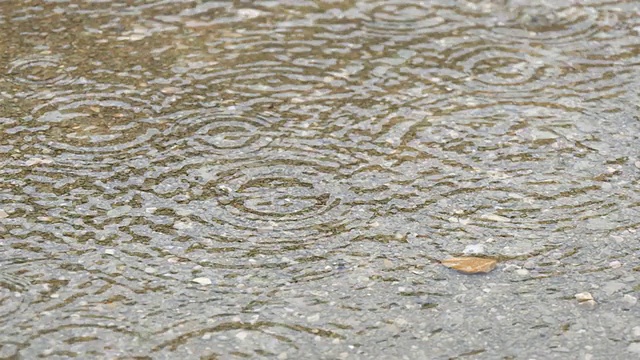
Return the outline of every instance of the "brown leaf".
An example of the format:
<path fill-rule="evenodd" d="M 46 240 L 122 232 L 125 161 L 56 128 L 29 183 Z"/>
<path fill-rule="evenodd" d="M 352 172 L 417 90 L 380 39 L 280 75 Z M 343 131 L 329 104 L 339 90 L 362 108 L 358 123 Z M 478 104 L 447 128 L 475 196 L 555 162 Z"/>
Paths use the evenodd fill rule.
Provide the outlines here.
<path fill-rule="evenodd" d="M 497 260 L 488 258 L 470 257 L 460 257 L 458 258 L 454 258 L 448 259 L 441 261 L 441 264 L 449 268 L 468 274 L 483 273 L 487 273 L 491 271 L 495 268 L 497 264 Z"/>

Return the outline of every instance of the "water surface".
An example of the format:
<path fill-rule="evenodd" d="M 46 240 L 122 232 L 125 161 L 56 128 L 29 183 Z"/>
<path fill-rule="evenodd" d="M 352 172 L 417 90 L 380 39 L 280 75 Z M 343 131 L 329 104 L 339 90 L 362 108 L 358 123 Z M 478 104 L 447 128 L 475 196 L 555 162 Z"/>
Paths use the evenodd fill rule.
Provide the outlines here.
<path fill-rule="evenodd" d="M 0 358 L 319 358 L 496 359 L 626 357 L 640 351 L 639 293 L 640 137 L 640 3 L 632 1 L 161 1 L 0 1 L 0 99 Z M 438 260 L 463 254 L 466 249 L 501 259 L 500 267 L 486 276 L 464 276 L 440 266 Z M 592 292 L 598 305 L 589 311 L 573 298 L 579 292 Z"/>

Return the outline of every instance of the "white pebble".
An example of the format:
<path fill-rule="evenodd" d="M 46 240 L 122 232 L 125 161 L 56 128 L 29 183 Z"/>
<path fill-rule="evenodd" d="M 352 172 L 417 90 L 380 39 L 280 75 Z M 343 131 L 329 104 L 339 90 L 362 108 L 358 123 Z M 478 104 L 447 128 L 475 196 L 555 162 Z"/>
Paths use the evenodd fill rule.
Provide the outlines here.
<path fill-rule="evenodd" d="M 237 13 L 241 18 L 246 19 L 252 19 L 260 16 L 264 14 L 261 10 L 247 8 L 237 9 Z"/>
<path fill-rule="evenodd" d="M 470 254 L 483 254 L 485 250 L 484 245 L 482 244 L 470 244 L 472 245 L 467 245 L 463 251 L 463 254 L 467 255 Z"/>
<path fill-rule="evenodd" d="M 499 222 L 510 222 L 511 220 L 512 219 L 495 214 L 483 214 L 481 217 L 481 218 L 492 221 Z"/>
<path fill-rule="evenodd" d="M 108 255 L 113 255 L 115 254 L 115 250 L 113 249 L 106 249 L 105 248 L 104 253 Z"/>
<path fill-rule="evenodd" d="M 609 263 L 609 266 L 614 269 L 620 268 L 622 266 L 621 262 L 616 260 L 617 261 L 613 261 Z"/>
<path fill-rule="evenodd" d="M 623 297 L 623 301 L 628 304 L 631 305 L 635 305 L 638 301 L 639 300 L 635 297 L 629 294 L 625 294 Z"/>
<path fill-rule="evenodd" d="M 519 269 L 515 271 L 516 273 L 517 274 L 521 276 L 527 276 L 529 273 L 530 272 L 526 269 Z"/>
<path fill-rule="evenodd" d="M 50 164 L 54 161 L 51 159 L 39 158 L 35 157 L 26 161 L 25 164 L 28 167 L 41 164 Z"/>
<path fill-rule="evenodd" d="M 593 296 L 588 292 L 585 292 L 581 293 L 575 294 L 575 298 L 580 302 L 593 301 Z"/>
<path fill-rule="evenodd" d="M 209 278 L 203 277 L 197 277 L 199 278 L 195 278 L 191 281 L 197 283 L 201 285 L 211 285 L 212 283 L 212 282 Z"/>
<path fill-rule="evenodd" d="M 636 342 L 635 343 L 631 343 L 627 348 L 628 351 L 631 352 L 635 353 L 640 354 L 640 343 Z"/>

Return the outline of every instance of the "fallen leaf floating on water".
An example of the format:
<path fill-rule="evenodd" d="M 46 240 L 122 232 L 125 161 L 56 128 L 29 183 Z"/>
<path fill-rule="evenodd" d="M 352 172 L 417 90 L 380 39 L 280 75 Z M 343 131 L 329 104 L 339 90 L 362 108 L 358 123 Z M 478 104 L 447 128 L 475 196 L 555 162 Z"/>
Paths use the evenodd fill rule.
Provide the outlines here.
<path fill-rule="evenodd" d="M 460 257 L 448 259 L 441 261 L 441 264 L 447 267 L 467 274 L 486 273 L 490 272 L 495 268 L 497 264 L 497 260 L 488 258 L 470 257 Z"/>

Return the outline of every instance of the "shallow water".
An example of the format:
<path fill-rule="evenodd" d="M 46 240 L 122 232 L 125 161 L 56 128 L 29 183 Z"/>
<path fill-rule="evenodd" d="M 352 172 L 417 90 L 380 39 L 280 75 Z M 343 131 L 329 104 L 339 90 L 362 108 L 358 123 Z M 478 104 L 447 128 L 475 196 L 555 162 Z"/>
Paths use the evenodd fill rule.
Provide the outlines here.
<path fill-rule="evenodd" d="M 161 1 L 70 1 L 0 1 L 0 105 L 0 358 L 263 358 L 575 358 L 629 356 L 640 351 L 639 273 L 640 175 L 640 3 L 632 1 Z M 463 254 L 467 248 L 502 260 L 497 270 L 484 276 L 463 275 L 442 267 L 437 260 Z M 595 294 L 596 308 L 586 311 L 573 297 L 584 290 Z"/>

